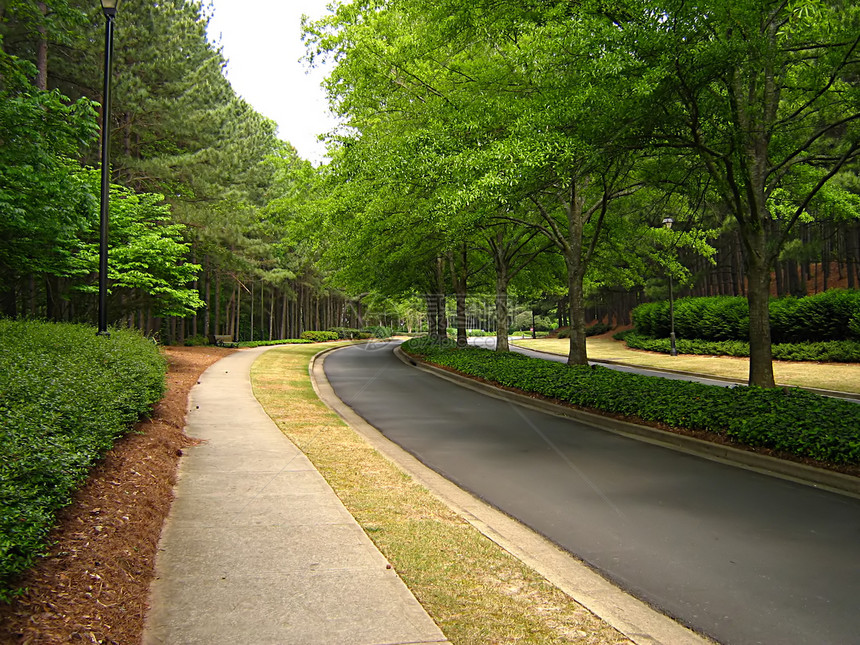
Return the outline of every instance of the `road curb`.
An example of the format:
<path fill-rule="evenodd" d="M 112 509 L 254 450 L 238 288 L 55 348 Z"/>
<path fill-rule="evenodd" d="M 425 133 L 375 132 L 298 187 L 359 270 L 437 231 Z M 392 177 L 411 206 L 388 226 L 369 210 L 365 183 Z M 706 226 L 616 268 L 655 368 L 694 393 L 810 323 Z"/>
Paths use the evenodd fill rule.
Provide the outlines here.
<path fill-rule="evenodd" d="M 448 371 L 406 354 L 398 347 L 393 351 L 401 361 L 467 388 L 504 400 L 515 402 L 526 407 L 558 416 L 569 418 L 621 435 L 730 465 L 855 498 L 860 498 L 860 478 L 821 469 L 691 437 L 615 419 L 503 389 Z"/>
<path fill-rule="evenodd" d="M 713 645 L 713 641 L 691 630 L 614 585 L 574 556 L 526 526 L 446 479 L 386 437 L 338 397 L 325 376 L 324 365 L 327 355 L 342 348 L 333 347 L 316 354 L 309 364 L 309 372 L 314 390 L 320 399 L 381 454 L 428 489 L 436 497 L 485 536 L 541 575 L 581 605 L 638 645 Z"/>

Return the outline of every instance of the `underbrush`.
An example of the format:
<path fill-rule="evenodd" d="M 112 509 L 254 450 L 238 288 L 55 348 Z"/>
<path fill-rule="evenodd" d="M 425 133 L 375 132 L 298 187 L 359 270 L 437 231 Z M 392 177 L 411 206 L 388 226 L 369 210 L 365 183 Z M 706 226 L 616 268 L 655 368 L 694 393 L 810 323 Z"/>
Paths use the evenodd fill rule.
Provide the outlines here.
<path fill-rule="evenodd" d="M 769 389 L 741 386 L 727 388 L 620 372 L 597 366 L 588 367 L 572 366 L 528 357 L 515 353 L 500 353 L 478 348 L 455 349 L 437 346 L 420 339 L 404 342 L 403 350 L 434 363 L 505 386 L 555 399 L 576 406 L 687 429 L 716 433 L 746 446 L 761 447 L 836 464 L 860 464 L 860 404 L 829 398 L 798 389 Z"/>
<path fill-rule="evenodd" d="M 844 340 L 846 341 L 834 341 L 773 344 L 772 349 L 774 360 L 825 362 L 860 362 L 860 341 Z M 678 338 L 676 342 L 677 352 L 681 354 L 716 355 L 742 357 L 749 357 L 749 342 L 734 340 L 724 341 L 713 341 Z M 669 338 L 653 338 L 628 331 L 622 337 L 616 335 L 617 340 L 624 340 L 630 348 L 669 354 L 671 347 Z"/>
<path fill-rule="evenodd" d="M 166 363 L 153 342 L 132 331 L 112 331 L 110 337 L 98 337 L 91 326 L 0 320 L 0 489 L 0 600 L 8 601 L 15 595 L 15 577 L 31 566 L 43 551 L 57 511 L 70 503 L 73 494 L 98 459 L 163 395 Z"/>
<path fill-rule="evenodd" d="M 313 342 L 324 342 L 337 340 L 341 339 L 339 333 L 334 331 L 305 331 L 301 333 L 301 339 Z"/>

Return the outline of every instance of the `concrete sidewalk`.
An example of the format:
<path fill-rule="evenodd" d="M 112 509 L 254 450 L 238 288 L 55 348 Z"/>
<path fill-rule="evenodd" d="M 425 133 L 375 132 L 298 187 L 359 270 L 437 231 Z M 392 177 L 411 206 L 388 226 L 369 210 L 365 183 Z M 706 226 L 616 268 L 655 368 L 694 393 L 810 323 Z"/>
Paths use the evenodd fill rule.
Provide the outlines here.
<path fill-rule="evenodd" d="M 251 363 L 268 347 L 231 354 L 208 369 L 192 393 L 186 433 L 206 442 L 189 450 L 181 465 L 175 500 L 160 543 L 144 645 L 241 644 L 395 644 L 446 643 L 444 636 L 305 456 L 277 428 L 252 395 L 249 376 Z"/>

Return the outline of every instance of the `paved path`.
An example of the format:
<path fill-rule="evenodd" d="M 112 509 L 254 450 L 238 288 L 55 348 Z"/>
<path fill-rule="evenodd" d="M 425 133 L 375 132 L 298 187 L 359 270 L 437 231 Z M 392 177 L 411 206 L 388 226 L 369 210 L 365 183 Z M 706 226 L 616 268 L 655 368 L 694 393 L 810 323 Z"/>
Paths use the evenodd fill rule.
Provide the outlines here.
<path fill-rule="evenodd" d="M 385 434 L 435 470 L 561 545 L 630 591 L 687 624 L 725 643 L 824 644 L 844 645 L 860 642 L 860 500 L 828 493 L 625 438 L 572 421 L 528 410 L 463 388 L 400 363 L 387 346 L 375 346 L 376 352 L 355 346 L 332 353 L 325 362 L 326 373 L 338 395 Z"/>
<path fill-rule="evenodd" d="M 445 643 L 444 636 L 381 555 L 306 457 L 278 430 L 253 397 L 249 380 L 250 365 L 263 350 L 245 350 L 229 356 L 209 368 L 193 391 L 187 433 L 206 442 L 188 450 L 182 461 L 175 501 L 161 540 L 144 644 L 149 645 L 243 645 Z"/>
<path fill-rule="evenodd" d="M 670 380 L 692 381 L 704 384 L 725 387 L 730 387 L 738 385 L 747 385 L 747 381 L 728 378 L 716 378 L 701 374 L 665 369 L 660 369 L 637 366 L 611 360 L 591 360 L 588 364 L 597 365 L 617 371 L 658 377 Z M 512 351 L 531 357 L 557 362 L 567 363 L 567 356 L 545 351 L 534 350 L 514 344 L 520 337 L 511 337 L 510 347 Z M 860 403 L 860 395 L 852 392 L 845 392 L 805 387 L 800 388 L 825 396 Z M 494 350 L 497 340 L 493 337 L 477 337 L 469 339 L 469 344 Z"/>
<path fill-rule="evenodd" d="M 648 376 L 654 376 L 672 380 L 693 381 L 708 385 L 727 387 L 743 383 L 726 379 L 707 378 L 707 376 L 682 373 L 665 370 L 657 370 L 606 361 L 589 361 L 593 365 L 598 365 L 618 371 L 638 374 Z M 527 356 L 555 362 L 567 363 L 567 356 L 529 349 L 513 344 L 518 338 L 511 338 L 510 350 Z M 489 349 L 494 349 L 496 344 L 496 337 L 476 337 L 469 340 L 470 344 Z"/>

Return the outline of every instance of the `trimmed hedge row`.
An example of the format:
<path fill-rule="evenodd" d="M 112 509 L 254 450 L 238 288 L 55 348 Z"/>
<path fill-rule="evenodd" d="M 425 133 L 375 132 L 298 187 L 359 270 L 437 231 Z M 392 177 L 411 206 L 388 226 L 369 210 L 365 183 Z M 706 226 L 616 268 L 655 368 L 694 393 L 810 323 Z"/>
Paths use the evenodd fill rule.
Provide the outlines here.
<path fill-rule="evenodd" d="M 727 388 L 620 372 L 598 366 L 590 367 L 571 366 L 513 353 L 499 353 L 479 348 L 456 349 L 432 345 L 421 338 L 405 342 L 402 349 L 434 363 L 506 386 L 560 400 L 581 407 L 634 417 L 684 428 L 714 432 L 746 445 L 763 447 L 839 464 L 860 464 L 860 404 L 821 396 L 798 389 L 768 389 L 740 386 Z"/>
<path fill-rule="evenodd" d="M 242 348 L 252 348 L 264 346 L 272 346 L 298 344 L 309 344 L 314 341 L 303 339 L 280 339 L 282 340 L 260 341 L 243 341 L 238 343 L 238 346 Z"/>
<path fill-rule="evenodd" d="M 93 328 L 86 326 L 0 320 L 0 517 L 0 600 L 8 600 L 15 594 L 15 577 L 31 566 L 45 548 L 45 541 L 54 523 L 57 510 L 67 505 L 95 462 L 163 395 L 166 363 L 155 344 L 136 333 L 114 330 L 109 338 L 97 337 Z"/>
<path fill-rule="evenodd" d="M 339 340 L 340 337 L 338 333 L 333 331 L 305 331 L 300 334 L 301 339 L 312 342 L 324 342 L 328 341 Z"/>
<path fill-rule="evenodd" d="M 399 332 L 395 328 L 378 325 L 362 329 L 341 327 L 332 327 L 329 331 L 337 334 L 339 339 L 344 340 L 368 339 L 373 338 L 381 339 L 388 338 L 397 334 Z"/>
<path fill-rule="evenodd" d="M 822 293 L 801 298 L 789 297 L 771 300 L 769 306 L 772 341 L 778 343 L 816 342 L 860 338 L 860 290 L 833 289 Z M 702 298 L 682 298 L 675 301 L 675 330 L 678 338 L 690 338 L 714 341 L 749 340 L 749 312 L 747 300 L 742 297 L 717 296 Z M 667 338 L 670 332 L 669 302 L 663 301 L 639 305 L 631 313 L 637 333 L 656 338 Z"/>
<path fill-rule="evenodd" d="M 860 362 L 860 341 L 828 341 L 826 342 L 791 343 L 776 344 L 772 346 L 774 360 L 825 362 Z M 678 354 L 719 355 L 741 357 L 749 357 L 749 343 L 745 341 L 711 341 L 679 338 L 675 341 Z M 629 332 L 618 338 L 625 341 L 630 348 L 670 354 L 670 340 L 666 338 L 652 338 Z"/>

